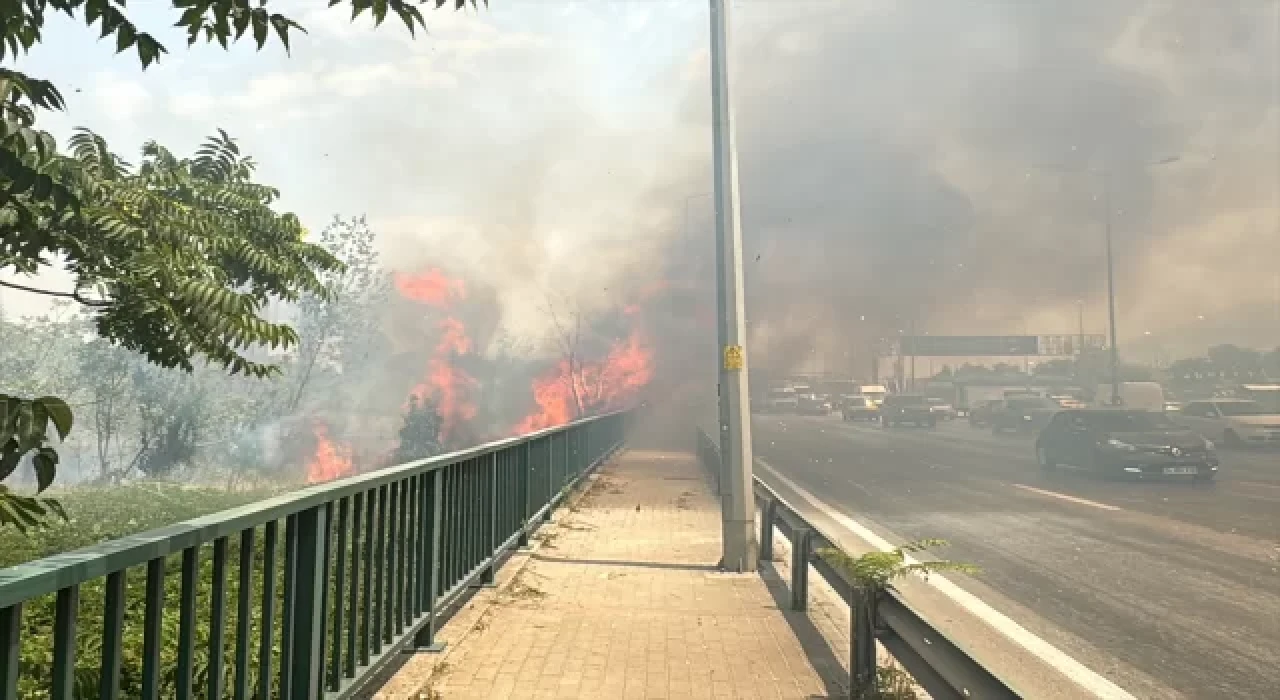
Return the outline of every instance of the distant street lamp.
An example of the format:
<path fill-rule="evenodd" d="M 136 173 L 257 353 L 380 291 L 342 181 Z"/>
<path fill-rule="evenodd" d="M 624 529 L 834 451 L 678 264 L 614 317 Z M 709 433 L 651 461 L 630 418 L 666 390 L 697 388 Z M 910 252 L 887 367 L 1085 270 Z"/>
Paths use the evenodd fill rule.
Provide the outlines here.
<path fill-rule="evenodd" d="M 1073 172 L 1085 172 L 1102 176 L 1103 189 L 1104 224 L 1105 236 L 1110 350 L 1110 361 L 1111 405 L 1118 406 L 1121 402 L 1119 387 L 1119 368 L 1117 330 L 1115 307 L 1112 231 L 1112 167 L 1096 168 L 1074 168 L 1061 164 L 1049 164 L 1036 166 L 1043 169 Z M 1170 164 L 1180 160 L 1181 156 L 1175 155 L 1158 160 L 1138 164 L 1142 167 L 1152 167 Z"/>

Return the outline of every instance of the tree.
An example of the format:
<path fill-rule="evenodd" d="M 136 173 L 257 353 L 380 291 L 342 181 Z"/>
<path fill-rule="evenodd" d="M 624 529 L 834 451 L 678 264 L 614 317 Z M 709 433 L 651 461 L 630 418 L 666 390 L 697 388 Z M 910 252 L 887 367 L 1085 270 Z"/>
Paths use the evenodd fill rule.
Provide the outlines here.
<path fill-rule="evenodd" d="M 297 340 L 289 326 L 269 323 L 258 313 L 269 296 L 294 301 L 301 292 L 324 293 L 315 272 L 339 267 L 329 254 L 302 241 L 303 229 L 295 216 L 271 211 L 279 192 L 251 181 L 252 164 L 225 133 L 208 141 L 191 160 L 178 160 L 156 144 L 146 144 L 143 165 L 133 172 L 93 133 L 81 129 L 72 140 L 73 157 L 59 155 L 52 135 L 36 129 L 37 110 L 62 110 L 63 96 L 54 84 L 9 68 L 0 68 L 0 270 L 32 275 L 59 259 L 77 280 L 70 291 L 52 291 L 10 282 L 7 287 L 71 299 L 94 308 L 97 334 L 165 367 L 191 371 L 193 358 L 204 357 L 232 372 L 267 377 L 276 366 L 251 359 L 246 351 L 259 345 L 290 346 Z M 46 14 L 59 11 L 99 26 L 101 38 L 114 39 L 118 51 L 135 50 L 144 70 L 168 50 L 126 17 L 123 4 L 104 0 L 28 0 L 6 3 L 0 11 L 0 61 L 13 60 L 41 41 Z M 29 399 L 5 393 L 0 394 L 0 482 L 10 475 L 24 457 L 31 454 L 42 491 L 55 477 L 58 455 L 47 440 L 51 428 L 64 439 L 74 423 L 67 401 L 51 396 Z M 187 30 L 189 46 L 202 39 L 227 47 L 251 30 L 259 50 L 273 33 L 288 51 L 291 30 L 306 31 L 296 22 L 249 0 L 171 0 L 178 26 Z M 426 23 L 419 9 L 405 0 L 352 0 L 353 19 L 368 9 L 379 26 L 389 11 L 400 18 L 411 34 Z M 6 488 L 0 495 L 0 523 L 14 522 L 15 502 Z M 436 8 L 476 6 L 475 0 L 432 0 Z"/>
<path fill-rule="evenodd" d="M 327 295 L 303 294 L 298 304 L 300 314 L 298 324 L 299 342 L 291 396 L 287 410 L 296 410 L 306 388 L 318 372 L 335 368 L 348 375 L 370 366 L 369 354 L 381 335 L 378 314 L 385 305 L 390 289 L 387 276 L 380 266 L 374 243 L 376 236 L 363 216 L 346 220 L 336 217 L 320 234 L 318 244 L 343 264 L 342 268 L 320 274 Z"/>
<path fill-rule="evenodd" d="M 62 258 L 77 282 L 71 291 L 57 292 L 1 281 L 1 285 L 73 300 L 83 306 L 97 334 L 106 341 L 140 353 L 157 366 L 192 371 L 195 357 L 203 357 L 232 372 L 265 378 L 278 371 L 274 365 L 253 359 L 250 352 L 263 345 L 286 347 L 297 342 L 296 334 L 286 325 L 269 323 L 260 312 L 270 299 L 296 300 L 301 292 L 326 293 L 316 273 L 340 268 L 340 263 L 318 246 L 303 242 L 303 228 L 294 214 L 277 214 L 271 208 L 279 192 L 251 181 L 253 161 L 241 156 L 235 141 L 223 132 L 205 142 L 192 159 L 179 159 L 154 142 L 144 145 L 142 162 L 135 170 L 108 149 L 104 139 L 81 128 L 72 139 L 73 156 L 55 156 L 56 170 L 81 198 L 74 213 L 35 203 L 36 218 L 26 222 L 11 209 L 0 209 L 0 270 L 10 267 L 22 274 L 36 274 L 51 254 Z M 62 437 L 71 429 L 71 410 L 65 401 L 50 396 L 33 403 L 13 394 L 2 396 L 11 405 L 0 428 L 0 481 L 9 475 L 24 455 L 34 451 L 42 489 L 52 481 L 59 455 L 45 441 L 50 422 Z M 100 406 L 95 421 L 105 420 Z M 109 422 L 121 420 L 113 411 Z"/>
<path fill-rule="evenodd" d="M 397 464 L 442 454 L 441 432 L 442 420 L 433 401 L 411 396 L 409 406 L 404 418 L 404 423 L 399 432 L 399 443 L 393 458 Z"/>

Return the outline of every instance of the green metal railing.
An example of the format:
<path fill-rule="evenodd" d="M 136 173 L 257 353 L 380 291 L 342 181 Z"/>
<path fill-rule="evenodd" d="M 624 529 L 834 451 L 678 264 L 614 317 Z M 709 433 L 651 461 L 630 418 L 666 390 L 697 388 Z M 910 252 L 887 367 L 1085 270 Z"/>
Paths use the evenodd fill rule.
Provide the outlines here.
<path fill-rule="evenodd" d="M 261 502 L 0 571 L 0 700 L 142 697 L 211 698 L 348 698 L 401 651 L 439 649 L 435 631 L 471 588 L 490 583 L 504 556 L 527 541 L 572 486 L 622 444 L 628 414 L 614 413 L 508 440 L 316 486 Z M 23 660 L 34 645 L 42 645 L 49 658 L 37 668 Z M 101 602 L 100 612 L 86 616 L 82 594 Z M 141 654 L 126 647 L 141 636 Z M 46 610 L 52 598 L 52 619 L 34 613 Z"/>

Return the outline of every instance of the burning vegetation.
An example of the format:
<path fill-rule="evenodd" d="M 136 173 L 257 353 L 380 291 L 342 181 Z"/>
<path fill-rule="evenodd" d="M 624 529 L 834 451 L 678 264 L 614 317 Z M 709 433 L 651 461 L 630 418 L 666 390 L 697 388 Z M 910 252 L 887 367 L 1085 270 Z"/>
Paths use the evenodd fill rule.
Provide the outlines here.
<path fill-rule="evenodd" d="M 559 356 L 541 371 L 527 360 L 519 374 L 525 379 L 498 376 L 513 369 L 487 369 L 485 330 L 473 337 L 466 319 L 475 317 L 468 308 L 468 282 L 435 267 L 418 273 L 394 273 L 391 286 L 399 299 L 424 310 L 429 336 L 423 346 L 429 349 L 419 378 L 403 395 L 401 441 L 408 430 L 435 453 L 506 436 L 544 429 L 624 407 L 634 401 L 654 376 L 653 348 L 644 328 L 644 309 L 663 284 L 650 285 L 640 296 L 640 303 L 627 305 L 605 318 L 592 319 L 590 332 L 584 332 L 582 314 L 573 314 L 572 333 L 566 333 L 560 318 L 552 314 L 557 334 Z M 316 419 L 312 426 L 316 446 L 307 468 L 308 482 L 326 481 L 384 464 L 355 464 L 352 447 L 331 436 L 328 424 Z M 481 409 L 490 392 L 503 392 L 502 405 L 526 405 L 525 413 L 512 416 L 488 415 Z M 386 464 L 426 456 L 400 446 L 387 453 Z M 526 397 L 508 396 L 512 382 L 528 387 Z M 424 424 L 439 432 L 433 439 L 421 439 Z"/>

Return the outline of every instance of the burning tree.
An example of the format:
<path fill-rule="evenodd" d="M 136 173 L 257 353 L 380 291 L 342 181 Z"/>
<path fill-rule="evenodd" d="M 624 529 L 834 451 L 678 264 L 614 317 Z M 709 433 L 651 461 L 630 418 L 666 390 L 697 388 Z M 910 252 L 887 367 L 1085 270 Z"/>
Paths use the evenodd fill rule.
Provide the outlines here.
<path fill-rule="evenodd" d="M 444 449 L 441 441 L 442 419 L 434 402 L 429 399 L 420 399 L 416 397 L 410 397 L 409 406 L 404 418 L 404 423 L 399 433 L 399 443 L 394 455 L 394 462 L 398 464 L 441 454 Z"/>
<path fill-rule="evenodd" d="M 534 381 L 533 390 L 537 409 L 518 424 L 515 431 L 523 433 L 563 424 L 580 418 L 619 408 L 635 398 L 638 393 L 652 378 L 652 352 L 639 329 L 631 328 L 625 338 L 616 337 L 611 341 L 585 337 L 583 314 L 575 309 L 563 320 L 553 304 L 548 303 L 547 309 L 562 358 L 553 369 Z M 586 359 L 594 353 L 587 343 L 594 340 L 598 348 L 607 348 L 600 359 Z"/>

